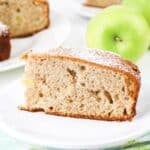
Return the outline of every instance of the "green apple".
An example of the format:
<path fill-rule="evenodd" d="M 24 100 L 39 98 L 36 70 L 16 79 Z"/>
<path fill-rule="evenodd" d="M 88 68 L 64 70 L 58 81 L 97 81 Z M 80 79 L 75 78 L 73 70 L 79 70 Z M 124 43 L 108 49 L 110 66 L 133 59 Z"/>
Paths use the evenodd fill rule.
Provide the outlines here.
<path fill-rule="evenodd" d="M 123 5 L 129 6 L 134 9 L 135 9 L 141 13 L 145 18 L 149 24 L 150 26 L 150 0 L 123 0 Z"/>
<path fill-rule="evenodd" d="M 133 61 L 137 61 L 144 53 L 147 49 L 149 45 L 150 41 L 150 31 L 148 23 L 145 21 L 144 17 L 137 12 L 133 11 L 125 6 L 112 6 L 108 8 L 107 8 L 101 13 L 95 16 L 89 23 L 87 27 L 86 38 L 87 46 L 91 48 L 96 48 L 111 51 L 119 54 L 124 58 Z"/>

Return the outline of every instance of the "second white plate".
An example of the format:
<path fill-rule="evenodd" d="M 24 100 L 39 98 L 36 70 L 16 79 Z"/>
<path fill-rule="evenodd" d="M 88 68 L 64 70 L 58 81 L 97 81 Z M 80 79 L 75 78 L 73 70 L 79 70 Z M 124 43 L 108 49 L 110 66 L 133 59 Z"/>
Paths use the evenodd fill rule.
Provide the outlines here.
<path fill-rule="evenodd" d="M 44 30 L 40 32 L 35 34 L 35 35 L 24 38 L 12 39 L 11 42 L 12 47 L 11 50 L 11 56 L 8 60 L 0 62 L 0 72 L 16 68 L 24 65 L 24 63 L 23 62 L 19 60 L 19 55 L 24 51 L 28 50 L 45 51 L 49 50 L 51 48 L 57 47 L 61 45 L 66 39 L 68 36 L 70 32 L 70 23 L 67 18 L 56 12 L 52 10 L 50 16 L 51 24 L 49 28 Z"/>

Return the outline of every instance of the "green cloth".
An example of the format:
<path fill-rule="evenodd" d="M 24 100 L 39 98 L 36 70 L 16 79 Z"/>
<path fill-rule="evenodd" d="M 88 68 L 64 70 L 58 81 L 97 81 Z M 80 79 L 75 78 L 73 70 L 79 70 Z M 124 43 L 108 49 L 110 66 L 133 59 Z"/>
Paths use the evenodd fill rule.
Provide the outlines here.
<path fill-rule="evenodd" d="M 0 129 L 0 150 L 58 150 L 58 149 L 42 147 L 37 145 L 35 146 L 27 144 L 21 141 L 17 140 L 16 139 L 9 136 L 2 131 Z M 101 150 L 150 150 L 150 133 L 148 133 L 138 139 L 130 139 L 126 144 L 121 146 L 115 147 L 104 149 Z"/>

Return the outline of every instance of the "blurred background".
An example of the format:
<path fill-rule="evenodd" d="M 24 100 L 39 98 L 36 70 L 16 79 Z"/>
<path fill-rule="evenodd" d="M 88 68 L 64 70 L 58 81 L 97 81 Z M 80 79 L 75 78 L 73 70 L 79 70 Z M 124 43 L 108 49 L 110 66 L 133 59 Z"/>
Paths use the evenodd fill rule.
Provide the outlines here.
<path fill-rule="evenodd" d="M 47 44 L 39 46 L 35 44 L 37 48 L 41 47 L 42 46 L 42 48 L 48 47 L 53 47 L 60 46 L 69 47 L 84 48 L 88 46 L 86 39 L 87 26 L 93 17 L 95 17 L 97 13 L 103 13 L 103 11 L 108 7 L 104 8 L 94 7 L 83 5 L 86 1 L 87 0 L 49 0 L 50 6 L 50 15 L 52 19 L 51 22 L 51 29 L 50 31 L 55 33 L 54 36 L 50 37 L 50 40 L 46 41 Z M 0 66 L 1 70 L 0 75 L 0 82 L 1 84 L 0 89 L 3 89 L 7 84 L 16 79 L 20 77 L 23 71 L 23 67 L 18 67 L 11 69 L 7 69 L 8 66 L 5 67 L 7 68 L 3 68 L 4 66 L 4 62 L 0 62 Z M 150 52 L 146 49 L 143 54 L 140 57 L 135 63 L 138 64 L 141 69 L 142 75 L 142 80 L 149 80 L 150 72 L 149 66 L 150 64 L 149 57 L 150 59 Z M 27 37 L 29 38 L 26 38 L 26 42 L 24 42 L 24 39 L 18 39 L 21 41 L 16 41 L 16 39 L 12 39 L 13 42 L 15 46 L 14 46 L 17 50 L 13 50 L 12 50 L 14 54 L 15 57 L 19 57 L 19 55 L 22 51 L 22 50 L 25 51 L 26 49 L 30 49 L 30 45 L 34 44 L 29 42 L 31 37 Z M 135 47 L 135 51 L 132 55 L 136 54 L 137 44 L 136 42 L 134 43 Z M 56 38 L 59 41 L 54 44 L 55 42 L 52 40 Z M 12 62 L 6 63 L 5 61 L 5 65 L 13 65 L 10 63 Z M 21 51 L 18 52 L 18 49 L 20 49 L 21 46 Z M 110 24 L 112 22 L 110 17 Z M 45 37 L 44 35 L 43 40 L 44 42 Z M 127 16 L 130 16 L 129 12 Z M 23 45 L 25 45 L 25 48 L 23 48 Z M 16 64 L 16 62 L 13 62 L 13 64 Z M 43 38 L 40 38 L 40 42 L 41 40 Z M 18 44 L 21 43 L 21 45 Z M 132 32 L 131 35 L 132 37 Z M 18 64 L 18 59 L 17 61 Z"/>

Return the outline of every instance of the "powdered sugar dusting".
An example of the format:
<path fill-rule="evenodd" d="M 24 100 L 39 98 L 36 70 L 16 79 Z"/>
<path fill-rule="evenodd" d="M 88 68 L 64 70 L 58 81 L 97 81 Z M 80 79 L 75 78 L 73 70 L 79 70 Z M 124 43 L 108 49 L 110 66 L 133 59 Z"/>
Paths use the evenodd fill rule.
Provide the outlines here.
<path fill-rule="evenodd" d="M 47 53 L 51 55 L 56 55 L 67 56 L 76 58 L 81 59 L 88 61 L 105 66 L 110 67 L 115 69 L 119 69 L 119 70 L 130 74 L 134 76 L 139 80 L 140 80 L 140 73 L 138 67 L 132 63 L 128 61 L 122 59 L 117 55 L 111 52 L 95 49 L 88 49 L 90 48 L 82 49 L 71 49 L 65 48 L 59 47 L 61 48 L 52 49 Z"/>
<path fill-rule="evenodd" d="M 7 35 L 8 37 L 9 31 L 9 30 L 7 26 L 0 22 L 0 36 L 6 37 Z"/>
<path fill-rule="evenodd" d="M 57 55 L 68 56 L 75 57 L 89 61 L 106 66 L 119 69 L 120 70 L 131 74 L 135 76 L 138 80 L 140 79 L 138 67 L 132 63 L 122 59 L 117 55 L 111 52 L 107 52 L 102 50 L 92 49 L 86 48 L 88 49 L 73 49 L 61 48 L 61 47 L 59 48 L 50 50 L 49 53 L 53 55 Z"/>

